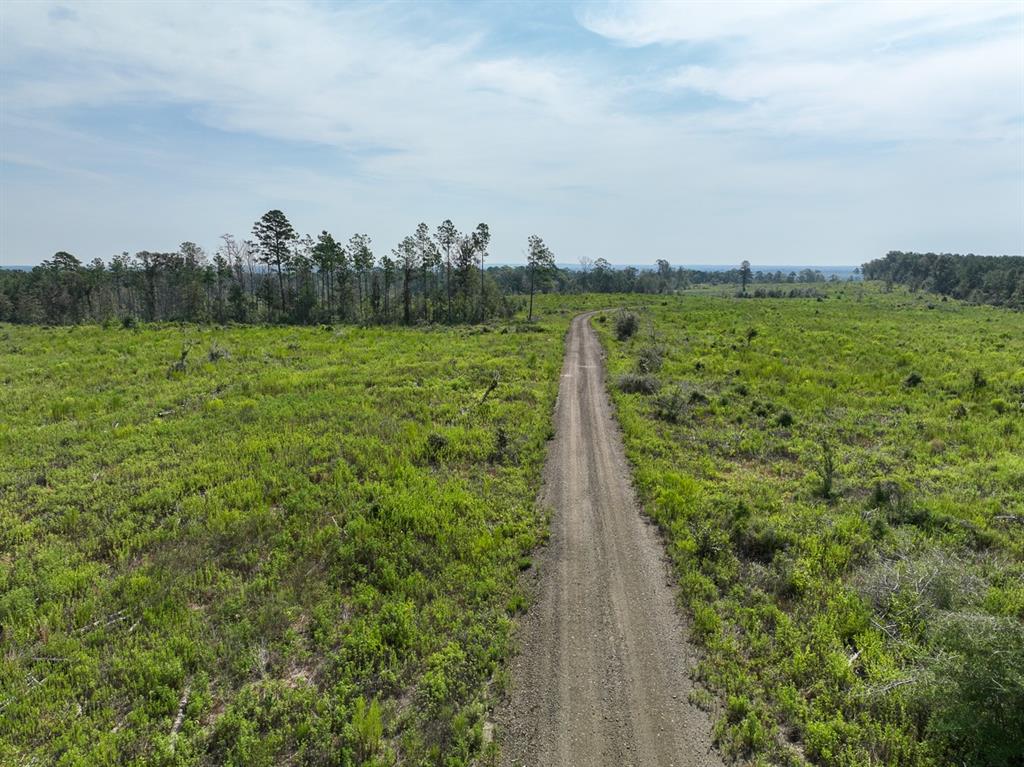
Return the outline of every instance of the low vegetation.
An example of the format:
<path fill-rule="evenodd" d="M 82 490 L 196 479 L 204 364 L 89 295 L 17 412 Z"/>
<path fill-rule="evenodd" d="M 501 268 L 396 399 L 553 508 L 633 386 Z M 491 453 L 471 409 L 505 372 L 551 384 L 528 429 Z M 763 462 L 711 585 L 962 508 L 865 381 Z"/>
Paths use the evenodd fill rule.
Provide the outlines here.
<path fill-rule="evenodd" d="M 484 747 L 483 714 L 492 677 L 500 683 L 512 615 L 525 605 L 516 578 L 546 530 L 544 514 L 533 506 L 561 364 L 564 318 L 553 322 L 446 329 L 221 328 L 141 325 L 49 328 L 0 325 L 0 383 L 4 404 L 0 435 L 0 764 L 106 765 L 464 765 Z"/>
<path fill-rule="evenodd" d="M 1024 756 L 1024 315 L 856 285 L 830 286 L 814 298 L 771 298 L 755 301 L 696 294 L 651 301 L 633 309 L 640 329 L 624 336 L 599 315 L 595 324 L 608 350 L 611 381 L 627 380 L 648 366 L 652 343 L 660 346 L 657 395 L 635 385 L 611 387 L 645 509 L 665 532 L 695 636 L 705 650 L 698 675 L 710 692 L 695 694 L 694 700 L 717 708 L 716 738 L 725 755 L 755 764 L 1019 766 Z"/>
<path fill-rule="evenodd" d="M 59 328 L 0 325 L 0 376 L 5 408 L 0 437 L 0 763 L 79 765 L 467 765 L 487 750 L 484 716 L 507 655 L 512 617 L 526 605 L 515 583 L 547 526 L 534 504 L 569 317 L 589 309 L 609 355 L 609 380 L 642 500 L 665 533 L 702 659 L 694 702 L 716 710 L 716 739 L 725 756 L 758 765 L 1017 765 L 1024 759 L 1024 338 L 1024 315 L 865 284 L 824 284 L 807 293 L 767 283 L 746 292 L 715 286 L 677 296 L 539 296 L 540 321 L 455 327 L 222 327 L 124 322 Z"/>

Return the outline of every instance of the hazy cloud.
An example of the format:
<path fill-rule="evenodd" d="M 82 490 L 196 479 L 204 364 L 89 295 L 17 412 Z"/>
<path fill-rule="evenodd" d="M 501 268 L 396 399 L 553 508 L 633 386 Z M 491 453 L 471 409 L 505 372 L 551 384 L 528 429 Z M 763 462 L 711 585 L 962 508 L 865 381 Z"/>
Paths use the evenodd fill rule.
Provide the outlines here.
<path fill-rule="evenodd" d="M 770 132 L 803 132 L 864 138 L 922 139 L 931 137 L 1020 140 L 1020 121 L 1024 115 L 1024 11 L 1019 3 L 909 3 L 761 2 L 700 3 L 616 3 L 582 11 L 581 20 L 593 31 L 619 43 L 634 46 L 716 42 L 720 47 L 714 63 L 682 66 L 664 80 L 666 89 L 694 89 L 746 106 L 744 112 L 730 111 L 725 123 Z"/>
<path fill-rule="evenodd" d="M 482 219 L 492 223 L 497 258 L 516 259 L 528 232 L 543 233 L 564 261 L 586 253 L 620 262 L 676 261 L 859 262 L 889 247 L 1020 251 L 1022 247 L 1024 73 L 1021 6 L 1008 4 L 657 3 L 580 6 L 545 23 L 543 43 L 528 8 L 491 19 L 488 6 L 436 5 L 97 3 L 6 3 L 0 9 L 0 133 L 4 164 L 0 260 L 36 262 L 62 247 L 92 258 L 125 249 L 171 247 L 186 237 L 212 244 L 222 230 L 243 234 L 265 208 L 282 206 L 301 230 L 369 231 L 386 248 L 419 221 L 451 216 L 467 227 Z"/>

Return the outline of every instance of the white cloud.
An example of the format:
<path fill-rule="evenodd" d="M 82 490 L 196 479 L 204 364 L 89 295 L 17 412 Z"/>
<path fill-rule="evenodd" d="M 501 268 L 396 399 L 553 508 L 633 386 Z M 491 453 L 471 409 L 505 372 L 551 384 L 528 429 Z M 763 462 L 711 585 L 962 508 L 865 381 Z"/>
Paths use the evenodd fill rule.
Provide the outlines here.
<path fill-rule="evenodd" d="M 872 256 L 886 242 L 909 248 L 937 231 L 934 220 L 961 227 L 954 239 L 936 236 L 920 247 L 1021 248 L 1021 224 L 1010 212 L 1023 185 L 1010 175 L 1021 170 L 1021 15 L 1007 4 L 662 3 L 584 7 L 578 18 L 591 30 L 629 49 L 606 58 L 569 47 L 516 47 L 483 17 L 452 18 L 456 6 L 192 3 L 53 4 L 0 2 L 0 135 L 8 163 L 49 170 L 62 182 L 5 181 L 0 258 L 31 248 L 43 254 L 85 242 L 95 256 L 135 247 L 170 247 L 186 237 L 211 242 L 227 228 L 242 234 L 262 209 L 283 205 L 302 230 L 332 226 L 369 231 L 386 248 L 420 219 L 492 222 L 498 258 L 516 258 L 527 233 L 540 231 L 566 261 L 583 253 L 648 264 L 657 257 L 704 262 L 762 249 L 773 260 L 853 262 Z M 123 144 L 95 124 L 79 127 L 74 114 L 169 105 L 214 129 L 309 148 L 325 161 L 284 159 L 239 167 L 213 157 L 205 166 L 160 133 Z M 734 103 L 728 109 L 648 110 L 629 108 L 633 95 L 652 92 L 665 98 L 699 91 Z M 873 221 L 874 232 L 842 239 L 827 256 L 819 250 L 832 232 L 852 229 L 849 221 Z M 905 151 L 857 154 L 848 144 L 904 141 Z M 816 157 L 799 137 L 843 143 L 834 154 Z M 350 159 L 345 174 L 327 169 L 339 155 Z M 652 44 L 669 52 L 655 61 L 641 58 Z M 913 191 L 924 175 L 938 186 Z M 936 189 L 944 183 L 957 183 L 961 194 Z M 28 210 L 43 201 L 53 215 Z"/>
<path fill-rule="evenodd" d="M 586 118 L 587 100 L 576 96 L 584 91 L 552 66 L 514 58 L 488 58 L 479 34 L 438 41 L 394 29 L 387 19 L 397 8 L 336 8 L 294 3 L 260 6 L 257 13 L 236 4 L 81 4 L 71 18 L 53 16 L 42 3 L 17 5 L 6 10 L 7 64 L 34 53 L 69 64 L 59 79 L 18 76 L 3 95 L 16 114 L 55 108 L 152 100 L 196 106 L 196 115 L 213 127 L 288 140 L 319 143 L 349 150 L 380 148 L 404 153 L 404 162 L 421 162 L 440 177 L 482 181 L 473 163 L 459 162 L 459 157 L 488 157 L 493 139 L 514 132 L 522 141 L 507 141 L 507 151 L 516 151 L 555 123 L 568 124 Z"/>
<path fill-rule="evenodd" d="M 581 23 L 596 33 L 630 46 L 685 42 L 731 41 L 755 55 L 799 51 L 843 55 L 856 51 L 867 52 L 905 44 L 910 39 L 953 32 L 960 33 L 973 26 L 1016 18 L 1019 25 L 1022 12 L 1019 3 L 978 0 L 973 2 L 918 0 L 886 2 L 834 2 L 830 0 L 778 0 L 774 2 L 755 0 L 666 2 L 636 0 L 629 2 L 607 2 L 584 6 L 578 13 Z"/>
<path fill-rule="evenodd" d="M 614 3 L 583 11 L 580 19 L 594 32 L 629 46 L 715 43 L 719 46 L 713 62 L 682 66 L 661 83 L 666 90 L 690 89 L 733 101 L 746 109 L 729 111 L 713 120 L 714 127 L 744 128 L 773 133 L 805 133 L 846 138 L 917 140 L 926 138 L 1019 140 L 1024 105 L 1024 4 L 1000 2 L 899 2 L 893 3 L 779 2 Z"/>

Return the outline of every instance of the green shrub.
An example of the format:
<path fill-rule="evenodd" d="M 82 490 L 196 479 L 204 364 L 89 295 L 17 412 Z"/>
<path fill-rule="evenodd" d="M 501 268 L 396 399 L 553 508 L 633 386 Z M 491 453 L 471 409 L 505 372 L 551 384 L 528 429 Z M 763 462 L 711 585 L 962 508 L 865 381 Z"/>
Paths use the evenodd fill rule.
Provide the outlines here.
<path fill-rule="evenodd" d="M 180 352 L 179 359 L 169 365 L 168 370 L 168 377 L 186 372 L 188 368 L 187 358 L 191 349 L 191 345 L 185 345 Z"/>
<path fill-rule="evenodd" d="M 766 563 L 770 563 L 779 551 L 784 551 L 793 541 L 792 535 L 781 526 L 760 517 L 735 526 L 732 535 L 737 551 L 746 558 L 753 559 Z"/>
<path fill-rule="evenodd" d="M 436 463 L 441 461 L 449 444 L 448 438 L 443 434 L 436 432 L 431 432 L 427 438 L 425 451 L 428 460 L 432 463 Z"/>
<path fill-rule="evenodd" d="M 656 393 L 660 388 L 660 383 L 655 376 L 642 374 L 626 373 L 619 377 L 617 383 L 619 389 L 627 393 L 636 393 L 648 395 Z"/>
<path fill-rule="evenodd" d="M 376 697 L 368 706 L 364 698 L 358 698 L 355 704 L 352 720 L 353 737 L 357 764 L 362 765 L 370 761 L 380 750 L 381 740 L 383 733 L 383 725 L 380 706 Z"/>
<path fill-rule="evenodd" d="M 708 404 L 709 400 L 707 396 L 702 391 L 694 389 L 690 391 L 687 401 L 689 405 L 704 405 Z"/>
<path fill-rule="evenodd" d="M 634 336 L 639 328 L 639 318 L 635 313 L 628 311 L 619 311 L 615 317 L 615 328 L 616 336 L 619 341 L 624 341 Z"/>
<path fill-rule="evenodd" d="M 493 463 L 499 463 L 507 461 L 515 461 L 517 458 L 517 451 L 513 445 L 511 436 L 508 430 L 503 426 L 499 426 L 495 433 L 495 441 L 494 448 L 489 459 Z"/>
<path fill-rule="evenodd" d="M 638 373 L 643 374 L 654 374 L 660 371 L 662 367 L 665 353 L 664 347 L 656 346 L 647 346 L 640 350 L 637 361 L 636 368 Z"/>
<path fill-rule="evenodd" d="M 73 418 L 75 413 L 76 403 L 74 399 L 70 397 L 65 397 L 57 401 L 51 403 L 49 409 L 49 419 L 53 422 L 57 422 Z"/>
<path fill-rule="evenodd" d="M 217 341 L 213 341 L 210 346 L 207 357 L 210 362 L 216 362 L 220 360 L 229 358 L 230 356 L 229 350 Z"/>
<path fill-rule="evenodd" d="M 819 458 L 819 465 L 818 469 L 820 477 L 820 484 L 819 493 L 822 498 L 828 500 L 832 498 L 833 494 L 836 471 L 834 452 L 831 439 L 827 437 L 822 437 L 819 442 L 820 447 Z"/>
<path fill-rule="evenodd" d="M 677 386 L 657 396 L 654 401 L 654 413 L 658 419 L 671 423 L 679 423 L 684 419 L 688 411 L 689 396 L 687 392 L 681 387 Z"/>
<path fill-rule="evenodd" d="M 972 614 L 954 613 L 939 621 L 934 628 L 936 654 L 923 670 L 916 690 L 919 702 L 928 713 L 928 733 L 943 750 L 952 763 L 981 767 L 1011 767 L 1024 763 L 1024 627 L 1018 619 Z"/>
<path fill-rule="evenodd" d="M 894 480 L 879 480 L 875 484 L 871 494 L 869 503 L 873 508 L 877 508 L 885 512 L 890 523 L 896 525 L 908 524 L 919 525 L 925 524 L 931 518 L 927 508 L 914 502 L 912 485 L 904 481 Z"/>

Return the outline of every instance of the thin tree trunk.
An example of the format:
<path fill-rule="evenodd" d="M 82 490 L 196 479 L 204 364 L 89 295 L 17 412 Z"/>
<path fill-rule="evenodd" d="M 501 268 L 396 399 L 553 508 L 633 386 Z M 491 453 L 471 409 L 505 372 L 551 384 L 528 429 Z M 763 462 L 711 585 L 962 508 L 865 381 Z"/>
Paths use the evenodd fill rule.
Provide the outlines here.
<path fill-rule="evenodd" d="M 530 273 L 530 293 L 529 310 L 528 321 L 532 321 L 533 302 L 534 292 L 534 270 L 531 266 Z"/>
<path fill-rule="evenodd" d="M 446 250 L 446 279 L 447 301 L 447 321 L 450 326 L 452 320 L 452 303 L 451 280 L 451 270 L 450 245 Z"/>
<path fill-rule="evenodd" d="M 286 303 L 285 300 L 285 295 L 283 279 L 283 274 L 281 264 L 281 259 L 277 257 L 276 264 L 278 274 L 282 311 L 284 311 Z"/>
<path fill-rule="evenodd" d="M 422 271 L 423 310 L 423 318 L 424 322 L 429 321 L 428 300 L 428 267 L 424 260 Z"/>
<path fill-rule="evenodd" d="M 479 320 L 482 324 L 484 320 L 485 304 L 484 300 L 485 288 L 484 254 L 481 251 L 480 262 L 481 280 L 480 284 L 481 288 L 480 295 L 480 311 Z"/>
<path fill-rule="evenodd" d="M 407 268 L 403 270 L 403 312 L 404 323 L 411 326 L 411 303 L 410 280 L 410 270 Z"/>

